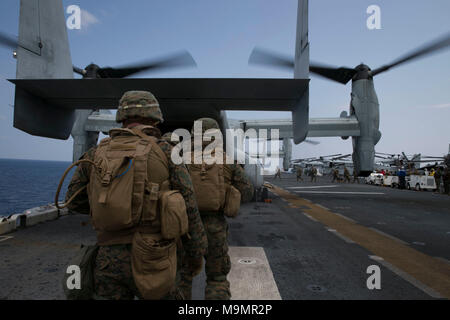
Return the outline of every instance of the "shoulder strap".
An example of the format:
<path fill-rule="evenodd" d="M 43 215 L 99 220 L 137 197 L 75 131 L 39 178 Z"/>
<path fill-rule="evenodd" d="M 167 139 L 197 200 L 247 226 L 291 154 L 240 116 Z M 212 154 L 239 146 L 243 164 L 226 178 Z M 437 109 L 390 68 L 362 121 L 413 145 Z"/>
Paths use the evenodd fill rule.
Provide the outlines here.
<path fill-rule="evenodd" d="M 157 140 L 155 137 L 151 136 L 149 136 L 144 133 L 139 129 L 135 128 L 132 128 L 131 131 L 143 139 L 150 142 L 153 146 L 154 147 L 154 151 L 158 153 L 161 158 L 165 163 L 168 167 L 168 160 L 166 155 L 156 141 Z"/>
<path fill-rule="evenodd" d="M 149 140 L 151 137 L 145 134 L 140 130 L 136 128 L 129 129 L 132 131 L 132 132 L 142 138 L 142 139 Z"/>
<path fill-rule="evenodd" d="M 146 185 L 147 177 L 147 155 L 152 150 L 153 144 L 147 139 L 141 139 L 136 148 L 136 153 L 134 167 L 134 176 L 133 197 L 133 201 L 135 201 L 132 207 L 133 214 L 137 216 L 142 209 L 143 205 L 143 198 L 140 196 L 144 194 Z"/>

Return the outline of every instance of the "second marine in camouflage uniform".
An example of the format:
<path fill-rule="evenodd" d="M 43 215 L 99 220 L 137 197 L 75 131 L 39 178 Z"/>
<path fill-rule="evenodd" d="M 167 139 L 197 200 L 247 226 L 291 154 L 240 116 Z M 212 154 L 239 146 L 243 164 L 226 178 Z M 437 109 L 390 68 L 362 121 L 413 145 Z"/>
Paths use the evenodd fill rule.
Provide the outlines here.
<path fill-rule="evenodd" d="M 350 183 L 351 179 L 350 181 L 350 174 L 347 168 L 344 166 L 344 178 L 346 182 Z"/>
<path fill-rule="evenodd" d="M 136 296 L 140 297 L 133 278 L 131 268 L 131 237 L 105 240 L 98 231 L 97 235 L 99 248 L 94 273 L 96 297 L 106 299 L 132 299 Z M 160 132 L 156 127 L 143 132 L 147 135 L 156 137 L 158 145 L 167 157 L 168 163 L 169 178 L 171 189 L 180 191 L 185 201 L 189 225 L 189 237 L 182 238 L 185 255 L 193 259 L 200 259 L 205 255 L 207 248 L 207 237 L 201 221 L 190 176 L 185 165 L 175 165 L 171 159 L 172 145 L 161 139 Z M 124 127 L 132 128 L 144 124 L 155 125 L 163 119 L 158 103 L 152 94 L 147 92 L 137 91 L 133 91 L 123 94 L 116 118 L 117 122 L 124 122 Z M 89 183 L 91 166 L 82 163 L 74 173 L 66 194 L 66 200 L 70 198 L 76 191 Z M 68 208 L 83 214 L 90 214 L 89 199 L 85 189 L 74 200 Z M 166 297 L 167 299 L 182 298 L 178 289 L 174 288 Z M 94 159 L 95 147 L 83 155 L 83 159 Z M 139 108 L 133 108 L 133 104 L 139 104 Z M 127 106 L 126 110 L 122 109 L 123 104 Z M 179 271 L 177 277 L 179 281 Z"/>
<path fill-rule="evenodd" d="M 298 181 L 300 180 L 303 181 L 302 175 L 303 171 L 301 167 L 298 167 L 296 171 L 297 182 Z"/>
<path fill-rule="evenodd" d="M 447 155 L 445 158 L 444 162 L 446 166 L 442 174 L 442 178 L 444 187 L 444 193 L 448 195 L 450 195 L 450 155 Z"/>
<path fill-rule="evenodd" d="M 207 278 L 207 282 L 205 290 L 205 299 L 210 300 L 227 300 L 231 299 L 230 284 L 226 277 L 231 268 L 230 258 L 228 254 L 228 224 L 223 212 L 209 212 L 201 211 L 200 213 L 208 239 L 208 252 L 205 256 L 205 270 Z M 251 200 L 253 196 L 253 187 L 240 164 L 224 164 L 224 171 L 225 183 L 230 184 L 240 191 L 241 195 L 241 202 L 247 202 Z M 191 267 L 188 263 L 184 263 L 181 274 L 181 283 L 180 287 L 184 295 L 187 299 L 191 299 L 193 274 L 192 275 Z M 209 118 L 203 118 L 196 121 L 202 121 L 202 131 L 204 132 L 209 129 L 219 129 L 217 122 Z"/>

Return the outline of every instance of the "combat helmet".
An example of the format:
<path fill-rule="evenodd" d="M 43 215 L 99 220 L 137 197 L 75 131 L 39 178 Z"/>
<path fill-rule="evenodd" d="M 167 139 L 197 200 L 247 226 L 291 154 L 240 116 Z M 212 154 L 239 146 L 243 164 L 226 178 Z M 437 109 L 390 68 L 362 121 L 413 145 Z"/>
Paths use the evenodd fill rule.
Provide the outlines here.
<path fill-rule="evenodd" d="M 173 132 L 167 132 L 160 138 L 166 141 L 170 144 L 174 146 L 175 145 L 179 142 L 174 140 L 172 140 L 172 135 L 174 135 L 174 137 L 178 137 L 178 139 L 179 141 L 179 138 L 177 134 Z"/>
<path fill-rule="evenodd" d="M 200 118 L 195 121 L 201 121 L 202 123 L 202 133 L 210 129 L 216 129 L 221 130 L 217 121 L 211 118 Z M 191 131 L 193 134 L 194 128 L 194 127 L 193 126 Z"/>
<path fill-rule="evenodd" d="M 116 122 L 120 123 L 127 119 L 136 117 L 149 118 L 158 122 L 163 122 L 163 118 L 162 113 L 160 109 L 158 101 L 152 93 L 148 91 L 126 91 L 120 99 L 118 109 L 116 115 Z"/>

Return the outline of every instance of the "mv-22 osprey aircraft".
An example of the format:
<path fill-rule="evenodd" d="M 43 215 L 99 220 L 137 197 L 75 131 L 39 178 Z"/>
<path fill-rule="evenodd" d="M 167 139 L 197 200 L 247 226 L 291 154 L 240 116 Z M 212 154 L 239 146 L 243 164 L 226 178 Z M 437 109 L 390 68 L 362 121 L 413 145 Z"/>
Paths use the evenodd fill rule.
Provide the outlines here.
<path fill-rule="evenodd" d="M 72 65 L 62 0 L 20 0 L 19 34 L 17 42 L 6 36 L 0 34 L 0 43 L 13 48 L 17 63 L 16 79 L 10 81 L 15 84 L 14 127 L 33 135 L 57 139 L 68 139 L 71 133 L 74 139 L 74 160 L 96 143 L 99 132 L 106 132 L 117 125 L 111 116 L 97 110 L 115 109 L 122 94 L 129 90 L 151 90 L 159 100 L 165 120 L 161 127 L 163 132 L 181 128 L 190 129 L 194 120 L 203 117 L 211 117 L 218 121 L 223 132 L 231 127 L 224 110 L 292 111 L 292 120 L 287 127 L 276 123 L 238 122 L 242 129 L 252 128 L 282 129 L 280 135 L 284 142 L 285 163 L 289 163 L 291 137 L 297 145 L 308 136 L 352 136 L 354 141 L 353 161 L 359 174 L 364 176 L 373 172 L 374 146 L 380 138 L 379 125 L 379 106 L 373 86 L 372 76 L 386 70 L 390 67 L 440 48 L 449 44 L 449 38 L 391 65 L 372 71 L 367 66 L 361 65 L 354 69 L 343 68 L 335 69 L 310 65 L 308 33 L 308 0 L 298 0 L 298 7 L 295 58 L 287 63 L 272 55 L 269 63 L 291 68 L 294 72 L 294 79 L 164 78 L 123 78 L 141 71 L 194 64 L 189 54 L 179 54 L 148 63 L 127 66 L 120 68 L 102 68 L 92 63 L 84 69 Z M 309 119 L 309 71 L 345 83 L 352 79 L 353 87 L 350 117 L 341 114 L 341 118 Z M 246 165 L 246 170 L 257 187 L 263 183 L 259 170 L 255 169 L 255 165 Z M 267 63 L 268 53 L 260 53 L 260 57 L 250 58 L 258 62 Z M 73 79 L 73 72 L 81 74 L 84 79 Z"/>

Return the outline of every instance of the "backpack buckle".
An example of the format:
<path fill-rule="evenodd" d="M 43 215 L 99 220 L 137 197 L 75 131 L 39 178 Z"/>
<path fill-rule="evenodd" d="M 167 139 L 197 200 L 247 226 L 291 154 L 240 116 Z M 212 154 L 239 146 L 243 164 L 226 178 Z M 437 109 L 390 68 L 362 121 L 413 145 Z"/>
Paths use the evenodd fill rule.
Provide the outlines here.
<path fill-rule="evenodd" d="M 159 197 L 159 184 L 155 183 L 150 183 L 150 194 L 149 199 L 152 200 L 157 201 Z"/>
<path fill-rule="evenodd" d="M 204 163 L 202 163 L 200 174 L 201 178 L 201 180 L 204 180 L 206 177 L 206 172 L 207 174 L 206 169 Z"/>
<path fill-rule="evenodd" d="M 101 184 L 104 186 L 106 186 L 110 184 L 112 176 L 110 172 L 108 172 L 102 177 Z"/>

